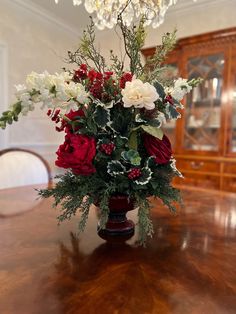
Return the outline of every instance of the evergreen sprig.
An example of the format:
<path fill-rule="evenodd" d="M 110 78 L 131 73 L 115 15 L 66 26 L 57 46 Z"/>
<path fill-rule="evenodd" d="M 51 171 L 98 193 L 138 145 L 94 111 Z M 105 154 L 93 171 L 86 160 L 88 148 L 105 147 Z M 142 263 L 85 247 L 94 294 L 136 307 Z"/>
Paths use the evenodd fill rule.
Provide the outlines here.
<path fill-rule="evenodd" d="M 144 71 L 144 79 L 147 81 L 151 82 L 158 79 L 160 76 L 160 71 L 161 73 L 164 69 L 164 68 L 162 64 L 165 60 L 168 54 L 169 53 L 173 50 L 175 46 L 177 41 L 176 34 L 177 30 L 175 30 L 171 33 L 166 33 L 162 38 L 162 43 L 161 45 L 156 47 L 154 55 L 147 58 Z"/>
<path fill-rule="evenodd" d="M 78 48 L 75 52 L 68 51 L 68 58 L 67 62 L 70 63 L 75 63 L 78 65 L 85 64 L 89 67 L 91 67 L 91 61 L 96 69 L 100 72 L 104 72 L 106 68 L 106 64 L 105 59 L 99 52 L 96 46 L 95 41 L 95 26 L 93 21 L 91 17 L 90 18 L 90 23 L 84 31 Z"/>
<path fill-rule="evenodd" d="M 138 208 L 138 223 L 139 233 L 138 240 L 141 245 L 145 246 L 146 244 L 147 236 L 152 237 L 154 232 L 152 221 L 150 217 L 150 211 L 151 207 L 148 199 L 142 197 L 138 194 L 136 194 L 136 205 Z"/>

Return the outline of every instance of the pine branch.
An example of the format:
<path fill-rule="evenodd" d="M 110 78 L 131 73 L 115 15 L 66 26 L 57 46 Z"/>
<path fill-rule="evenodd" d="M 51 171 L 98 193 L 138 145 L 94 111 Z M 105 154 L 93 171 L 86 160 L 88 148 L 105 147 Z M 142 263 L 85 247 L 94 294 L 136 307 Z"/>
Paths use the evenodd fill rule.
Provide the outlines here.
<path fill-rule="evenodd" d="M 93 63 L 95 68 L 100 72 L 104 72 L 106 67 L 105 63 L 105 59 L 98 51 L 98 50 L 95 45 L 95 26 L 93 21 L 91 17 L 90 18 L 90 24 L 88 25 L 86 30 L 84 30 L 82 38 L 79 46 L 77 50 L 74 52 L 69 51 L 68 54 L 69 59 L 66 61 L 69 63 L 75 63 L 78 65 L 82 65 L 80 64 L 85 63 L 88 67 L 92 66 L 88 63 L 92 62 Z"/>
<path fill-rule="evenodd" d="M 174 48 L 176 44 L 177 39 L 176 38 L 176 30 L 175 30 L 171 33 L 166 33 L 162 38 L 162 44 L 161 46 L 157 46 L 154 55 L 148 58 L 144 69 L 144 79 L 147 81 L 151 82 L 156 79 L 157 75 L 158 77 L 161 70 L 162 64 L 165 60 L 169 52 L 171 52 Z"/>
<path fill-rule="evenodd" d="M 139 234 L 139 238 L 138 240 L 141 245 L 144 246 L 146 245 L 147 237 L 152 237 L 154 232 L 153 227 L 152 221 L 150 217 L 150 210 L 151 208 L 149 202 L 147 198 L 140 197 L 138 193 L 135 197 L 136 197 L 136 202 L 139 209 L 138 210 L 138 220 Z"/>

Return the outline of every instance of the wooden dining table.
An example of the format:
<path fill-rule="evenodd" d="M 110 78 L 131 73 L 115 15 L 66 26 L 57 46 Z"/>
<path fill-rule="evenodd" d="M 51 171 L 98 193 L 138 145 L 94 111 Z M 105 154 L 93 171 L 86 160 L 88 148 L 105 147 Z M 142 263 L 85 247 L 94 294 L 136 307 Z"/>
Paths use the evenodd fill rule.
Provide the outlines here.
<path fill-rule="evenodd" d="M 155 232 L 153 238 L 148 240 L 146 247 L 137 246 L 138 227 L 133 238 L 124 243 L 103 241 L 97 234 L 97 209 L 92 206 L 85 232 L 78 236 L 77 232 L 79 214 L 58 226 L 56 218 L 60 210 L 52 207 L 52 199 L 36 200 L 36 193 L 33 186 L 0 190 L 0 314 L 65 314 L 83 313 L 110 314 L 157 314 L 162 313 L 191 314 L 236 314 L 236 195 L 197 190 L 182 190 L 184 206 L 174 215 L 157 200 L 151 199 L 153 206 L 151 214 Z M 130 217 L 137 223 L 137 211 L 130 212 Z"/>

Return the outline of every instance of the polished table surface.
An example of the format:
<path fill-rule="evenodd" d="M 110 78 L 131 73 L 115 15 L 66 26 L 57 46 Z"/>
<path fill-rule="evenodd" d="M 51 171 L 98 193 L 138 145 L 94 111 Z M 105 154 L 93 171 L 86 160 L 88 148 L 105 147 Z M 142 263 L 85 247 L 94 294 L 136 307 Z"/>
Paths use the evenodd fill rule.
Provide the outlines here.
<path fill-rule="evenodd" d="M 0 191 L 0 210 L 12 212 L 19 206 L 26 206 L 28 211 L 23 214 L 0 218 L 0 314 L 27 314 L 80 313 L 131 314 L 160 313 L 199 314 L 236 313 L 236 197 L 232 195 L 194 191 L 183 191 L 185 206 L 177 215 L 173 215 L 157 201 L 153 201 L 152 216 L 156 235 L 147 243 L 147 248 L 137 247 L 135 236 L 125 244 L 108 244 L 96 235 L 96 209 L 92 207 L 86 231 L 79 238 L 76 236 L 78 217 L 73 218 L 70 222 L 64 222 L 61 226 L 57 226 L 56 217 L 59 211 L 51 208 L 52 200 L 34 201 L 35 193 L 32 187 Z M 131 216 L 136 218 L 136 212 L 132 211 Z"/>

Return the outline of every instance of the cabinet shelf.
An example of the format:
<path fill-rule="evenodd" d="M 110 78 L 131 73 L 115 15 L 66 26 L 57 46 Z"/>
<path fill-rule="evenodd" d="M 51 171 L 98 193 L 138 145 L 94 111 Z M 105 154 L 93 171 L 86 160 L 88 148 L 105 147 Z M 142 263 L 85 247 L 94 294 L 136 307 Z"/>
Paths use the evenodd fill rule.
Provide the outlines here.
<path fill-rule="evenodd" d="M 212 125 L 212 126 L 210 125 L 206 126 L 208 125 L 204 126 L 205 125 L 201 126 L 191 126 L 187 125 L 186 128 L 189 129 L 203 129 L 201 128 L 206 129 L 211 129 L 215 130 L 213 129 L 218 130 L 220 127 L 220 125 Z"/>
<path fill-rule="evenodd" d="M 219 98 L 211 98 L 207 99 L 195 100 L 192 100 L 192 104 L 190 106 L 191 108 L 194 104 L 194 106 L 199 107 L 204 107 L 209 108 L 210 106 L 219 107 L 221 106 L 221 99 Z"/>

